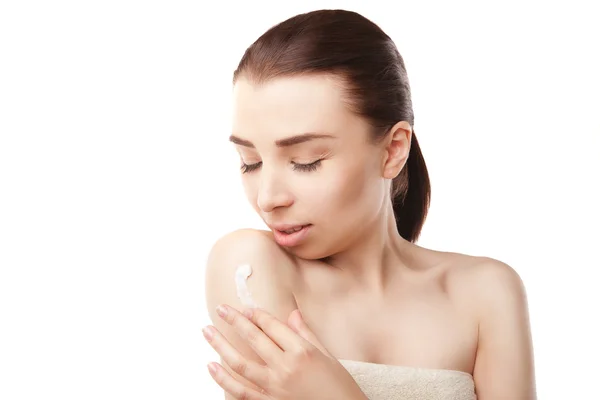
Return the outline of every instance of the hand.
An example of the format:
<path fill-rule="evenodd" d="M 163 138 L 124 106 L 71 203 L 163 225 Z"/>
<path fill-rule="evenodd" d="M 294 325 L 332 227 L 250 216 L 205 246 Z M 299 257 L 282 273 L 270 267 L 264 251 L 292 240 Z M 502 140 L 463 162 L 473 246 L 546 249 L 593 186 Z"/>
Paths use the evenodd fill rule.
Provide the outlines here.
<path fill-rule="evenodd" d="M 214 367 L 210 374 L 222 388 L 236 399 L 253 400 L 335 400 L 339 399 L 352 400 L 368 400 L 347 370 L 325 350 L 303 320 L 299 310 L 294 310 L 288 317 L 288 326 L 262 309 L 255 308 L 245 310 L 244 315 L 229 306 L 219 306 L 218 314 L 228 323 L 233 326 L 241 338 L 245 339 L 254 351 L 266 364 L 262 365 L 244 358 L 215 327 L 209 326 L 204 330 L 206 339 L 232 370 L 257 386 L 260 390 L 253 389 L 236 380 L 218 363 L 210 363 L 208 368 Z"/>

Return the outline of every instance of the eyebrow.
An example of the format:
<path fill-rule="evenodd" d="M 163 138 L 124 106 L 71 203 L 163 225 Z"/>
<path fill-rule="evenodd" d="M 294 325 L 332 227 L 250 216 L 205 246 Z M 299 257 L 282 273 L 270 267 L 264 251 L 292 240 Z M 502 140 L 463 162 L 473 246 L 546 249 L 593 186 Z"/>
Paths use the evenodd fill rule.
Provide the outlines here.
<path fill-rule="evenodd" d="M 333 136 L 328 134 L 318 133 L 314 133 L 310 132 L 293 136 L 275 141 L 276 146 L 281 148 L 288 147 L 316 139 L 331 138 L 336 138 Z M 249 141 L 238 137 L 232 134 L 228 139 L 232 142 L 239 145 L 251 148 L 255 148 L 255 146 Z"/>

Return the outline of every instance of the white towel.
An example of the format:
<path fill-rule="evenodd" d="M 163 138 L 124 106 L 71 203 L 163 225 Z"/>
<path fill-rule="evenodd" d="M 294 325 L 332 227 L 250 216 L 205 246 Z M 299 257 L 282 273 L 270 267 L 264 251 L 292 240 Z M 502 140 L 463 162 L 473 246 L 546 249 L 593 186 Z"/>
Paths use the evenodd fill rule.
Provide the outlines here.
<path fill-rule="evenodd" d="M 452 370 L 420 368 L 379 364 L 348 360 L 338 360 L 348 370 L 367 397 L 372 400 L 476 400 L 473 377 L 465 372 Z"/>

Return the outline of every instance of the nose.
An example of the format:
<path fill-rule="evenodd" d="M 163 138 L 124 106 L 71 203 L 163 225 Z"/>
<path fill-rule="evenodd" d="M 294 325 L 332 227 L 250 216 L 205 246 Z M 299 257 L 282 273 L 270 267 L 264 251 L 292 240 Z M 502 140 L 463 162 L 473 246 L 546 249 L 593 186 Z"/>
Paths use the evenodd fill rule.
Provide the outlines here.
<path fill-rule="evenodd" d="M 289 190 L 281 171 L 280 172 L 267 168 L 263 162 L 263 167 L 261 168 L 257 198 L 257 206 L 264 212 L 270 212 L 280 207 L 289 207 L 293 202 L 293 198 Z"/>

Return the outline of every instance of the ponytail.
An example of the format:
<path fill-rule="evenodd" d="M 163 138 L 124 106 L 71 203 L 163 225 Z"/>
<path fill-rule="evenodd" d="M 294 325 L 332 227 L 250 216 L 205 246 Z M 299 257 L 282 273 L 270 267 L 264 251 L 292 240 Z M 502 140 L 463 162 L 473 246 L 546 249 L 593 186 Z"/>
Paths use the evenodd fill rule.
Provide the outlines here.
<path fill-rule="evenodd" d="M 392 187 L 392 197 L 393 207 L 397 228 L 400 235 L 406 240 L 412 242 L 416 242 L 419 237 L 426 218 L 430 203 L 431 191 L 430 182 L 426 164 L 416 137 L 413 131 L 410 151 L 406 164 L 401 173 L 393 180 Z"/>

